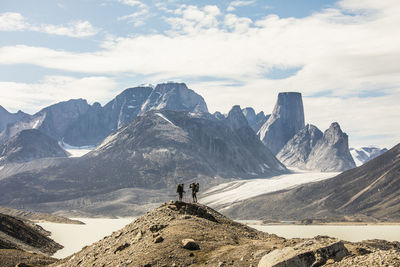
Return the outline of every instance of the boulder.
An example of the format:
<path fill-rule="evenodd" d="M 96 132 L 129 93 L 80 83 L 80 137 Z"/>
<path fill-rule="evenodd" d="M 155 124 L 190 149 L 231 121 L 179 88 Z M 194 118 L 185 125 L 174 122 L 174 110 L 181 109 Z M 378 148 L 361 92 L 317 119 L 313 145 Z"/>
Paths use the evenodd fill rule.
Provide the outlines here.
<path fill-rule="evenodd" d="M 330 259 L 338 261 L 349 254 L 342 241 L 333 238 L 325 237 L 316 237 L 316 238 L 309 240 L 292 247 L 286 247 L 282 249 L 276 249 L 261 258 L 258 267 L 273 267 L 296 266 L 300 267 L 319 266 L 323 265 Z"/>
<path fill-rule="evenodd" d="M 182 242 L 183 248 L 190 250 L 199 250 L 200 248 L 199 244 L 197 243 L 192 239 L 183 239 Z"/>

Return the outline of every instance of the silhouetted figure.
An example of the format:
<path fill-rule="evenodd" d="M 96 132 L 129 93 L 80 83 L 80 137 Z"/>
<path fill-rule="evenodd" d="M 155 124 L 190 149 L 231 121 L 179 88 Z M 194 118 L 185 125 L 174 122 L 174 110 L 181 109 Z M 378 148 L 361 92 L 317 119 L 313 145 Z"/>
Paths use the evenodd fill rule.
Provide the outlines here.
<path fill-rule="evenodd" d="M 196 203 L 197 203 L 197 193 L 199 190 L 199 183 L 192 183 L 191 185 L 190 183 L 190 187 L 192 190 L 192 194 L 193 202 Z"/>
<path fill-rule="evenodd" d="M 185 192 L 184 189 L 184 184 L 178 184 L 177 186 L 177 190 L 176 190 L 179 195 L 179 201 L 182 201 L 183 197 L 183 193 Z"/>

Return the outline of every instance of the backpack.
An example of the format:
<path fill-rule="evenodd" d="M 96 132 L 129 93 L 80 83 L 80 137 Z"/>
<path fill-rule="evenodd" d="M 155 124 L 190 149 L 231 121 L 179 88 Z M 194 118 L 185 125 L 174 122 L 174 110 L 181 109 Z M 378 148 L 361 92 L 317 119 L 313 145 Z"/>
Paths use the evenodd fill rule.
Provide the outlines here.
<path fill-rule="evenodd" d="M 181 184 L 178 184 L 177 187 L 176 192 L 178 193 L 183 192 L 183 189 Z"/>
<path fill-rule="evenodd" d="M 199 183 L 198 183 L 196 184 L 195 185 L 195 192 L 199 192 Z"/>

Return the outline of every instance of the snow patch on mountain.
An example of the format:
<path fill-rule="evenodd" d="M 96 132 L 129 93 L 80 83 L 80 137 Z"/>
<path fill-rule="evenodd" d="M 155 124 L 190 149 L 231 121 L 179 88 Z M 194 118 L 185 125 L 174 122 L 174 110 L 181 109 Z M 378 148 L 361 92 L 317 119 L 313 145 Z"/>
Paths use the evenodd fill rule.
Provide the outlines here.
<path fill-rule="evenodd" d="M 166 116 L 161 113 L 157 113 L 155 114 L 162 118 L 166 121 L 175 126 L 175 124 L 170 121 Z"/>
<path fill-rule="evenodd" d="M 59 142 L 58 142 L 61 147 L 69 153 L 69 157 L 81 157 L 86 154 L 93 150 L 96 147 L 94 146 L 79 146 L 81 147 L 76 146 L 72 146 L 62 141 L 61 141 Z"/>

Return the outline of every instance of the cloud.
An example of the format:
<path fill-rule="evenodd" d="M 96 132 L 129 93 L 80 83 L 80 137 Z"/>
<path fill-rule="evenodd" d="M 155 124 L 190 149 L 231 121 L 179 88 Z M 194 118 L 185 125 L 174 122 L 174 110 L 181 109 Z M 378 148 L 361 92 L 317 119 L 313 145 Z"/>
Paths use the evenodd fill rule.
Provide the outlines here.
<path fill-rule="evenodd" d="M 117 18 L 119 21 L 123 21 L 125 20 L 137 27 L 144 25 L 146 17 L 147 19 L 148 17 L 149 11 L 147 7 L 144 7 L 144 8 L 140 10 L 130 14 L 129 15 L 121 16 Z"/>
<path fill-rule="evenodd" d="M 202 8 L 196 6 L 190 5 L 181 5 L 181 7 L 175 10 L 176 17 L 171 17 L 165 18 L 165 21 L 171 25 L 176 34 L 177 32 L 189 34 L 196 34 L 201 31 L 212 29 L 217 29 L 219 24 L 218 17 L 221 13 L 220 9 L 214 5 L 207 5 Z"/>
<path fill-rule="evenodd" d="M 400 98 L 400 36 L 395 25 L 400 25 L 400 5 L 397 0 L 373 1 L 343 0 L 336 7 L 322 10 L 304 18 L 281 18 L 273 14 L 256 21 L 230 14 L 223 15 L 217 6 L 202 7 L 183 5 L 174 11 L 174 17 L 165 18 L 171 27 L 165 34 L 146 34 L 106 41 L 100 50 L 93 52 L 77 53 L 40 47 L 20 45 L 0 47 L 0 64 L 31 64 L 49 68 L 100 75 L 107 74 L 132 73 L 150 77 L 152 83 L 179 78 L 183 81 L 189 81 L 189 85 L 204 95 L 211 111 L 220 110 L 226 112 L 235 104 L 254 107 L 258 110 L 271 111 L 279 91 L 301 91 L 305 97 L 307 121 L 325 129 L 331 121 L 337 120 L 350 135 L 362 138 L 375 132 L 382 133 L 398 143 L 400 130 L 399 119 L 400 107 L 397 103 Z M 281 79 L 269 79 L 269 72 L 277 70 L 300 69 L 292 75 Z M 24 21 L 14 15 L 14 25 L 24 25 Z M 213 77 L 213 82 L 201 81 L 201 77 Z M 387 142 L 386 136 L 375 143 Z M 3 28 L 8 28 L 7 24 L 1 24 Z M 373 96 L 378 92 L 379 97 Z"/>
<path fill-rule="evenodd" d="M 146 4 L 142 3 L 141 1 L 135 0 L 117 0 L 117 2 L 121 2 L 120 3 L 134 7 L 136 6 L 139 7 L 143 8 L 146 7 Z"/>
<path fill-rule="evenodd" d="M 228 5 L 227 10 L 227 11 L 231 12 L 235 10 L 236 8 L 236 7 L 252 5 L 253 4 L 257 1 L 255 0 L 249 0 L 245 1 L 237 0 L 238 1 L 233 1 Z"/>
<path fill-rule="evenodd" d="M 29 23 L 21 14 L 12 12 L 7 12 L 0 15 L 0 31 L 32 31 L 64 36 L 79 38 L 92 36 L 97 34 L 98 30 L 93 27 L 90 22 L 86 21 L 80 21 L 80 20 L 68 23 L 67 25 L 35 24 Z"/>
<path fill-rule="evenodd" d="M 97 76 L 85 77 L 80 79 L 66 76 L 46 76 L 43 80 L 36 83 L 0 82 L 0 98 L 2 102 L 1 104 L 9 110 L 14 111 L 21 109 L 26 112 L 34 113 L 38 111 L 38 105 L 42 108 L 60 101 L 64 101 L 73 98 L 82 98 L 87 99 L 90 103 L 96 101 L 102 102 L 103 104 L 108 101 L 114 96 L 116 84 L 112 79 L 105 77 Z"/>

